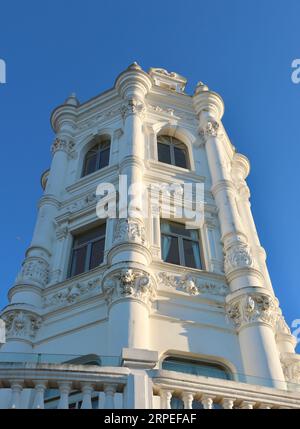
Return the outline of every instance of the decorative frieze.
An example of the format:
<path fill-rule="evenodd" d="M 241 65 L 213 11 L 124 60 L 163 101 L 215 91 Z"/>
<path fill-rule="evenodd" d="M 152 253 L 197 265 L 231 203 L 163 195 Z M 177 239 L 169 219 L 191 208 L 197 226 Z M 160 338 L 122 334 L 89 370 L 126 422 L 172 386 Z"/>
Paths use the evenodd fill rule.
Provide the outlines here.
<path fill-rule="evenodd" d="M 75 144 L 73 141 L 59 138 L 56 138 L 53 143 L 51 147 L 51 151 L 53 155 L 57 152 L 59 151 L 63 151 L 67 153 L 70 156 L 74 155 L 74 150 Z"/>
<path fill-rule="evenodd" d="M 283 354 L 281 357 L 281 361 L 282 367 L 286 381 L 290 383 L 298 385 L 297 386 L 299 390 L 300 388 L 300 356 L 297 354 L 292 354 L 286 353 L 288 354 Z"/>
<path fill-rule="evenodd" d="M 80 200 L 71 203 L 67 208 L 67 209 L 70 213 L 74 213 L 78 211 L 89 207 L 93 207 L 101 198 L 100 196 L 98 197 L 95 192 L 90 193 Z"/>
<path fill-rule="evenodd" d="M 247 325 L 255 323 L 263 323 L 268 325 L 275 329 L 276 324 L 278 317 L 278 305 L 274 298 L 266 294 L 260 293 L 249 294 L 243 295 L 229 303 L 226 307 L 227 316 L 232 320 L 237 329 L 239 329 Z"/>
<path fill-rule="evenodd" d="M 49 295 L 45 296 L 43 300 L 43 305 L 45 308 L 50 307 L 57 307 L 69 305 L 73 304 L 81 300 L 97 294 L 101 289 L 101 284 L 102 276 L 98 276 L 91 280 L 84 282 L 79 282 L 62 289 L 59 291 Z"/>
<path fill-rule="evenodd" d="M 35 337 L 37 332 L 40 327 L 42 322 L 42 318 L 36 314 L 26 310 L 10 310 L 2 315 L 2 319 L 5 321 L 6 338 L 16 338 L 30 339 Z"/>
<path fill-rule="evenodd" d="M 224 267 L 226 274 L 236 269 L 252 267 L 254 266 L 254 260 L 251 253 L 249 246 L 243 243 L 239 243 L 230 247 L 226 250 L 225 254 Z"/>
<path fill-rule="evenodd" d="M 136 269 L 127 268 L 120 271 L 109 276 L 104 280 L 102 288 L 108 303 L 109 304 L 119 299 L 126 298 L 134 298 L 142 301 L 147 304 L 149 304 L 156 298 L 156 290 L 154 281 L 148 272 Z"/>
<path fill-rule="evenodd" d="M 130 219 L 118 219 L 114 233 L 114 243 L 127 242 L 131 242 L 138 243 L 143 245 L 147 245 L 146 237 L 145 228 L 141 220 L 136 219 L 128 218 Z"/>
<path fill-rule="evenodd" d="M 49 278 L 49 266 L 47 262 L 43 259 L 39 258 L 29 258 L 24 261 L 21 271 L 16 279 L 16 283 L 27 282 L 40 285 L 40 286 L 44 287 L 47 285 Z"/>
<path fill-rule="evenodd" d="M 227 285 L 204 281 L 196 277 L 191 275 L 179 276 L 173 275 L 165 272 L 161 272 L 157 274 L 157 279 L 158 285 L 164 286 L 188 293 L 190 295 L 203 295 L 201 294 L 214 295 L 225 296 L 229 293 L 229 289 Z"/>

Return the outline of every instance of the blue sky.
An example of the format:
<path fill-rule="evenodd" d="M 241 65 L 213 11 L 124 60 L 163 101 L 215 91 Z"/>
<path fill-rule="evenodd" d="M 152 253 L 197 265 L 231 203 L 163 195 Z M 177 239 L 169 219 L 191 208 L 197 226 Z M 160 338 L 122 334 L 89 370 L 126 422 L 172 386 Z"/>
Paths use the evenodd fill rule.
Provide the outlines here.
<path fill-rule="evenodd" d="M 261 0 L 242 1 L 236 0 L 137 1 L 61 0 L 28 1 L 2 0 L 0 11 L 0 57 L 7 63 L 7 85 L 0 85 L 0 131 L 1 153 L 0 183 L 1 191 L 0 303 L 5 305 L 7 289 L 12 285 L 31 237 L 35 221 L 37 200 L 41 196 L 40 175 L 50 164 L 50 147 L 53 137 L 49 121 L 50 112 L 74 90 L 81 102 L 111 87 L 117 74 L 136 59 L 146 71 L 149 67 L 162 67 L 188 77 L 188 92 L 192 92 L 198 80 L 202 80 L 212 89 L 220 93 L 225 101 L 224 124 L 234 145 L 250 158 L 252 169 L 248 182 L 252 192 L 252 206 L 261 241 L 268 254 L 268 264 L 273 284 L 288 323 L 300 318 L 299 279 L 299 246 L 300 240 L 299 213 L 300 97 L 300 85 L 291 83 L 292 60 L 300 57 L 300 2 L 296 0 L 283 1 Z"/>

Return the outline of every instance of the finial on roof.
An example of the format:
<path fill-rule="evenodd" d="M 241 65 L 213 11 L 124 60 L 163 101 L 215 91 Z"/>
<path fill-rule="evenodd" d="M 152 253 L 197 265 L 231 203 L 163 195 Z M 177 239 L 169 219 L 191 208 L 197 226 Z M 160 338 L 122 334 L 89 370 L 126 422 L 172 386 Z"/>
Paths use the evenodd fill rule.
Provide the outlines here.
<path fill-rule="evenodd" d="M 80 104 L 77 98 L 75 93 L 73 93 L 75 92 L 71 93 L 69 97 L 65 100 L 65 104 L 71 105 L 76 107 Z"/>
<path fill-rule="evenodd" d="M 141 70 L 142 69 L 140 65 L 135 61 L 136 62 L 134 62 L 130 65 L 128 67 L 129 71 L 131 69 L 137 70 Z"/>
<path fill-rule="evenodd" d="M 199 81 L 197 84 L 195 91 L 195 94 L 205 91 L 208 91 L 209 90 L 208 86 L 203 83 L 204 82 Z"/>

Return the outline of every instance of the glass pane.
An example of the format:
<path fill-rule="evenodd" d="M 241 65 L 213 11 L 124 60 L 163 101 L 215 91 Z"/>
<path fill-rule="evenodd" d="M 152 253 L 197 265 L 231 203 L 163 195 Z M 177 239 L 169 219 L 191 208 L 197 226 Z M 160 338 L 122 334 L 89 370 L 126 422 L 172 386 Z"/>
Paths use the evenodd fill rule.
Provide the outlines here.
<path fill-rule="evenodd" d="M 95 154 L 87 156 L 85 163 L 85 166 L 84 175 L 87 175 L 92 173 L 96 171 L 97 167 L 97 153 L 95 153 Z"/>
<path fill-rule="evenodd" d="M 162 234 L 161 238 L 162 254 L 162 259 L 166 262 L 167 262 L 179 265 L 180 263 L 179 254 L 178 239 L 175 237 L 170 236 Z"/>
<path fill-rule="evenodd" d="M 203 376 L 216 378 L 227 379 L 231 378 L 228 372 L 220 366 L 216 364 L 204 362 L 200 362 L 184 360 L 178 360 L 174 358 L 169 358 L 162 362 L 162 369 L 179 372 L 185 373 L 198 376 Z"/>
<path fill-rule="evenodd" d="M 105 240 L 103 239 L 100 240 L 95 242 L 92 245 L 91 253 L 90 266 L 89 268 L 92 269 L 99 265 L 103 262 L 104 246 Z"/>
<path fill-rule="evenodd" d="M 85 271 L 85 263 L 86 259 L 87 247 L 85 246 L 73 251 L 72 264 L 71 275 L 73 276 L 81 273 Z"/>
<path fill-rule="evenodd" d="M 186 228 L 184 224 L 182 224 L 174 222 L 169 222 L 170 232 L 171 232 L 178 235 L 187 237 L 191 237 L 191 232 L 192 230 Z"/>
<path fill-rule="evenodd" d="M 158 161 L 166 163 L 171 164 L 170 146 L 160 143 L 158 143 Z"/>
<path fill-rule="evenodd" d="M 100 158 L 99 169 L 100 169 L 110 164 L 109 163 L 110 148 L 108 148 L 104 150 L 101 150 L 100 154 Z"/>
<path fill-rule="evenodd" d="M 171 401 L 171 409 L 184 409 L 184 405 L 183 400 L 177 397 L 172 396 Z"/>
<path fill-rule="evenodd" d="M 185 150 L 182 149 L 177 147 L 174 147 L 174 151 L 175 163 L 176 166 L 184 168 L 187 168 L 187 163 L 186 154 Z"/>
<path fill-rule="evenodd" d="M 185 262 L 185 266 L 193 268 L 197 268 L 199 269 L 201 268 L 199 244 L 196 242 L 189 240 L 184 240 L 186 239 L 183 240 L 184 254 Z"/>
<path fill-rule="evenodd" d="M 77 236 L 75 242 L 75 247 L 83 244 L 93 240 L 94 239 L 102 237 L 105 235 L 106 224 L 103 224 L 99 226 L 98 227 L 88 231 Z"/>

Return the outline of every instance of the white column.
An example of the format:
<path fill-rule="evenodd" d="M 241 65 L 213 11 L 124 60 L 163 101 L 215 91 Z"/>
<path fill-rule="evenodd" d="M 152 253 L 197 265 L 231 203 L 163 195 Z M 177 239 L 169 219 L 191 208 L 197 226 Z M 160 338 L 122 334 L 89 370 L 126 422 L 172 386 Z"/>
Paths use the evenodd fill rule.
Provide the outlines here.
<path fill-rule="evenodd" d="M 205 395 L 201 398 L 201 402 L 202 404 L 204 409 L 213 409 L 213 399 L 210 397 Z"/>
<path fill-rule="evenodd" d="M 247 230 L 243 224 L 237 205 L 237 187 L 233 181 L 231 169 L 232 160 L 225 149 L 224 137 L 220 120 L 224 110 L 223 101 L 219 96 L 201 85 L 197 88 L 194 98 L 196 111 L 199 115 L 200 131 L 205 143 L 206 152 L 212 181 L 212 190 L 218 210 L 224 248 L 225 260 L 224 264 L 226 277 L 230 286 L 231 294 L 226 297 L 228 315 L 235 323 L 239 333 L 239 338 L 245 374 L 256 376 L 262 379 L 270 379 L 270 385 L 283 387 L 284 377 L 276 344 L 273 330 L 279 306 L 268 288 L 258 262 L 252 252 Z"/>
<path fill-rule="evenodd" d="M 223 410 L 224 409 L 233 409 L 234 405 L 235 399 L 231 398 L 223 398 L 222 403 Z"/>
<path fill-rule="evenodd" d="M 172 392 L 168 390 L 163 390 L 160 392 L 161 402 L 161 408 L 164 409 L 171 409 L 171 406 Z"/>

